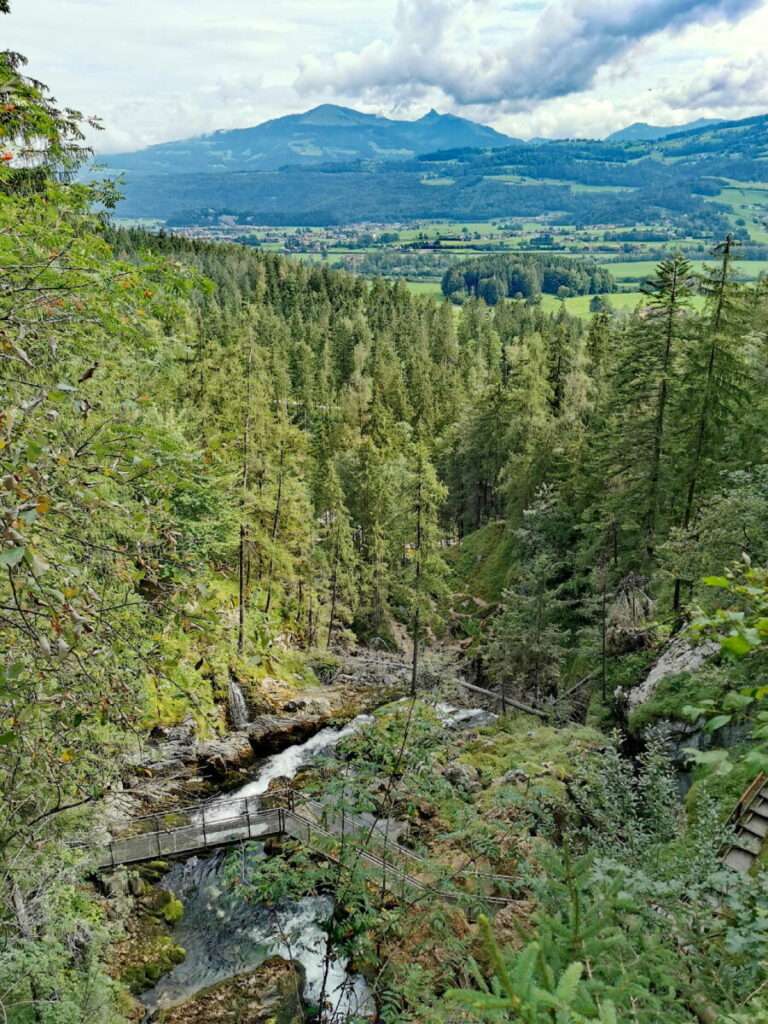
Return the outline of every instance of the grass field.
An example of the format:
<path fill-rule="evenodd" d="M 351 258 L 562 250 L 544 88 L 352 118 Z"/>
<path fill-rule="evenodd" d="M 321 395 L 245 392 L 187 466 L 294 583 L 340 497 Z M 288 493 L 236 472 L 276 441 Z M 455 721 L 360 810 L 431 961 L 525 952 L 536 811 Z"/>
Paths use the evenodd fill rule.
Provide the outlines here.
<path fill-rule="evenodd" d="M 631 280 L 643 281 L 654 275 L 657 265 L 657 261 L 632 261 L 610 262 L 606 261 L 600 264 L 606 269 L 618 280 Z M 735 266 L 735 270 L 737 277 L 754 281 L 761 272 L 768 271 L 768 260 L 751 260 L 749 261 L 738 261 Z M 700 272 L 705 266 L 713 266 L 715 261 L 704 260 L 691 261 L 694 272 Z"/>
<path fill-rule="evenodd" d="M 464 226 L 470 234 L 475 232 L 485 235 L 496 235 L 500 233 L 494 228 L 492 222 L 452 221 L 430 221 L 417 228 L 401 229 L 399 233 L 401 241 L 414 241 L 422 234 L 433 240 L 437 235 L 454 235 L 461 234 Z"/>
<path fill-rule="evenodd" d="M 438 298 L 442 296 L 440 283 L 436 281 L 415 281 L 407 280 L 406 283 L 410 291 L 417 295 L 432 295 Z"/>
<path fill-rule="evenodd" d="M 612 309 L 616 312 L 631 312 L 642 302 L 646 302 L 646 298 L 641 291 L 613 293 L 607 296 L 608 301 Z M 581 295 L 565 299 L 565 308 L 570 314 L 583 317 L 591 317 L 589 306 L 593 296 L 589 295 Z M 561 300 L 552 295 L 542 294 L 541 308 L 549 312 L 556 312 L 560 309 Z M 692 304 L 693 308 L 701 308 L 704 303 L 704 296 L 692 296 Z"/>
<path fill-rule="evenodd" d="M 733 212 L 733 219 L 742 218 L 745 222 L 751 237 L 754 241 L 763 244 L 768 244 L 768 229 L 765 224 L 768 220 L 768 187 L 757 184 L 749 183 L 742 187 L 729 187 L 721 190 L 718 196 L 709 200 L 729 205 Z M 756 205 L 762 208 L 756 211 Z"/>

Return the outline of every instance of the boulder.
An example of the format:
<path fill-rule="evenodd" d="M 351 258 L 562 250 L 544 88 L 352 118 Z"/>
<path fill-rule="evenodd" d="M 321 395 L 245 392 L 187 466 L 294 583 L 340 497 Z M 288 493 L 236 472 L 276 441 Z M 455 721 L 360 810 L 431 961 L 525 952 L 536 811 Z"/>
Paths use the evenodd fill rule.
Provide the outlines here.
<path fill-rule="evenodd" d="M 302 716 L 288 717 L 269 715 L 256 717 L 249 727 L 247 737 L 253 752 L 258 757 L 264 757 L 280 752 L 293 744 L 302 743 L 328 724 L 327 718 L 322 716 Z"/>
<path fill-rule="evenodd" d="M 273 957 L 254 971 L 217 983 L 174 1006 L 160 1011 L 152 1018 L 159 1024 L 299 1024 L 303 1019 L 301 992 L 304 984 L 304 975 L 300 964 Z"/>
<path fill-rule="evenodd" d="M 472 766 L 457 762 L 453 762 L 444 769 L 443 776 L 452 786 L 470 792 L 476 791 L 481 787 L 480 776 L 478 770 Z"/>
<path fill-rule="evenodd" d="M 198 747 L 196 753 L 196 762 L 203 777 L 214 780 L 224 779 L 228 773 L 251 762 L 254 757 L 254 751 L 247 732 L 231 733 L 222 739 L 209 742 Z"/>
<path fill-rule="evenodd" d="M 719 651 L 721 646 L 716 642 L 710 640 L 694 645 L 686 636 L 677 636 L 668 643 L 642 682 L 626 695 L 629 712 L 652 699 L 659 684 L 664 678 L 686 672 L 693 672 Z"/>

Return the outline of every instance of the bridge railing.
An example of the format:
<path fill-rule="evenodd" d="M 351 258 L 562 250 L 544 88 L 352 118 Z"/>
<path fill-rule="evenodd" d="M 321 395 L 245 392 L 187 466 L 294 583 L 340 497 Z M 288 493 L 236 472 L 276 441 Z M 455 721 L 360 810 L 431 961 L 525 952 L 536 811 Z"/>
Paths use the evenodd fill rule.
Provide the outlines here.
<path fill-rule="evenodd" d="M 520 881 L 511 876 L 475 868 L 470 863 L 453 870 L 425 858 L 377 830 L 375 820 L 349 811 L 342 812 L 293 790 L 286 789 L 268 793 L 269 803 L 279 802 L 277 807 L 261 807 L 261 796 L 234 797 L 226 801 L 194 805 L 176 810 L 167 815 L 155 814 L 140 819 L 146 830 L 139 834 L 119 837 L 111 841 L 97 855 L 97 866 L 102 867 L 133 863 L 206 850 L 242 841 L 286 834 L 308 845 L 314 836 L 325 836 L 331 845 L 347 838 L 364 861 L 383 870 L 402 875 L 412 884 L 424 888 L 440 869 L 445 873 L 445 883 L 452 885 L 456 882 L 469 895 L 489 886 L 502 890 Z M 180 816 L 186 818 L 185 824 L 177 824 Z"/>
<path fill-rule="evenodd" d="M 112 841 L 96 854 L 97 867 L 113 866 L 163 858 L 184 853 L 203 851 L 236 842 L 282 834 L 285 830 L 282 807 L 255 811 L 205 822 L 201 821 L 171 829 L 164 829 Z"/>

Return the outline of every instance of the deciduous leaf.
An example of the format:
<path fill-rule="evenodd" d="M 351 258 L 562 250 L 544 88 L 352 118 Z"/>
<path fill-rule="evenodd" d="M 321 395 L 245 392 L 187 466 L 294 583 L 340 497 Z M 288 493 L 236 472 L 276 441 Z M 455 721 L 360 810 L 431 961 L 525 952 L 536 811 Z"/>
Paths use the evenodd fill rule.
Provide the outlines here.
<path fill-rule="evenodd" d="M 16 566 L 21 560 L 24 557 L 26 549 L 23 547 L 14 547 L 0 552 L 0 565 L 3 565 L 11 567 Z"/>

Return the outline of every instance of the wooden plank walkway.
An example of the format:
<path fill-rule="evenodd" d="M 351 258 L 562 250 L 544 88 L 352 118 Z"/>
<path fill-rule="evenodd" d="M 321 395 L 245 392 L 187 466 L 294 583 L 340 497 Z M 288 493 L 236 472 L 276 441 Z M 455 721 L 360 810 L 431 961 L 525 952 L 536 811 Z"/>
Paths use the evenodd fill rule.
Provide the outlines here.
<path fill-rule="evenodd" d="M 321 837 L 335 845 L 352 831 L 372 831 L 369 822 L 354 814 L 328 816 L 328 808 L 312 800 L 302 800 L 301 809 L 326 820 L 327 828 L 293 808 L 292 793 L 290 806 L 260 808 L 256 800 L 241 799 L 239 812 L 225 818 L 218 815 L 213 807 L 188 809 L 196 820 L 171 828 L 158 828 L 138 835 L 114 839 L 101 849 L 94 852 L 92 862 L 94 869 L 103 869 L 207 851 L 246 841 L 288 836 L 306 845 Z M 376 842 L 384 857 L 361 845 L 351 844 L 357 859 L 382 875 L 389 890 L 398 882 L 402 887 L 457 903 L 480 902 L 499 907 L 508 904 L 512 898 L 456 889 L 444 889 L 412 872 L 426 873 L 439 867 L 389 839 L 376 834 Z M 515 881 L 509 876 L 474 870 L 458 872 L 457 877 L 493 886 Z M 329 859 L 335 859 L 333 851 L 327 848 L 322 851 Z"/>

